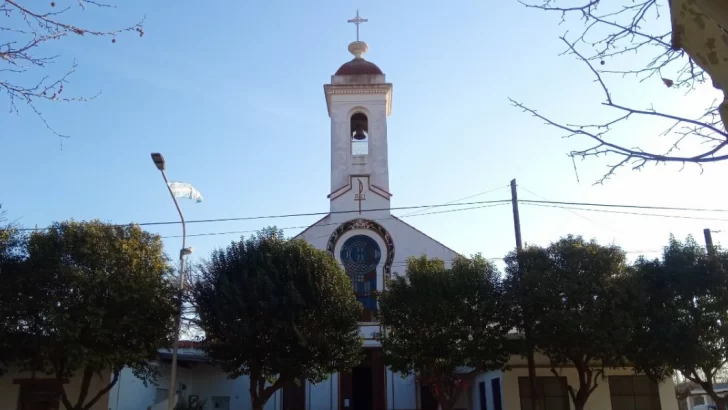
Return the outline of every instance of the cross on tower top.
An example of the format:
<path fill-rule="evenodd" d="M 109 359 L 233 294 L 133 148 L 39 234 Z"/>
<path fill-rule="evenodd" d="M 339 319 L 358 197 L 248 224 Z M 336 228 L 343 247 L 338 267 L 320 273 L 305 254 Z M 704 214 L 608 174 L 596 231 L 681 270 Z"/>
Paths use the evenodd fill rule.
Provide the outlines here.
<path fill-rule="evenodd" d="M 348 20 L 348 23 L 352 23 L 356 25 L 356 41 L 359 41 L 359 25 L 362 23 L 368 22 L 368 19 L 362 18 L 359 15 L 359 11 L 358 8 L 356 14 L 355 18 L 351 19 Z"/>

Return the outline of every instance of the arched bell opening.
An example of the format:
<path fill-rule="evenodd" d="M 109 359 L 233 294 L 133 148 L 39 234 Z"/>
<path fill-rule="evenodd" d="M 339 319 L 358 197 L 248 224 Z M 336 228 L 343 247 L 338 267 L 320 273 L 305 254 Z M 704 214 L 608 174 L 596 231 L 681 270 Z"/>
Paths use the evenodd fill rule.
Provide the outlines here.
<path fill-rule="evenodd" d="M 352 155 L 368 155 L 368 144 L 369 140 L 368 135 L 368 119 L 366 115 L 360 112 L 359 112 L 352 115 L 350 121 L 350 131 L 351 141 Z"/>

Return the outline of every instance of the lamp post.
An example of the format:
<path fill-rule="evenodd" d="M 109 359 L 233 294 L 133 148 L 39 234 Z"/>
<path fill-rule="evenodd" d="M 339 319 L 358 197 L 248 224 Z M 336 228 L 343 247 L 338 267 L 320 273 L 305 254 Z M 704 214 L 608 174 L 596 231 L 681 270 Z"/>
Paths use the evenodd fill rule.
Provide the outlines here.
<path fill-rule="evenodd" d="M 170 186 L 165 173 L 165 161 L 161 153 L 152 153 L 151 156 L 156 167 L 160 171 L 166 186 L 172 198 L 181 220 L 182 228 L 182 245 L 179 256 L 180 261 L 179 282 L 180 298 L 179 313 L 175 318 L 175 325 L 174 338 L 172 352 L 172 360 L 170 374 L 168 404 L 168 410 L 173 410 L 175 406 L 176 386 L 177 355 L 178 351 L 182 304 L 182 293 L 184 289 L 184 257 L 192 253 L 192 249 L 186 247 L 186 226 L 184 216 L 176 198 Z"/>

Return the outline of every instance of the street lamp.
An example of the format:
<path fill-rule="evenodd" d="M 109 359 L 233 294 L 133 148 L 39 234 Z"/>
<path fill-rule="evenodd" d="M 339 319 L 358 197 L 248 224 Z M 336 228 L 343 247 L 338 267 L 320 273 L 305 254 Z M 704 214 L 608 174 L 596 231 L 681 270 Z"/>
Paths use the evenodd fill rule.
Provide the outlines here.
<path fill-rule="evenodd" d="M 175 406 L 176 386 L 177 355 L 178 351 L 182 304 L 182 293 L 184 289 L 184 257 L 192 253 L 192 248 L 186 248 L 186 226 L 183 214 L 176 198 L 170 186 L 165 173 L 165 161 L 161 153 L 152 153 L 151 156 L 156 167 L 161 173 L 167 188 L 173 200 L 180 217 L 182 226 L 182 247 L 180 251 L 180 265 L 179 282 L 180 298 L 179 313 L 175 318 L 175 329 L 172 353 L 172 360 L 170 374 L 168 405 L 168 410 L 173 410 Z"/>

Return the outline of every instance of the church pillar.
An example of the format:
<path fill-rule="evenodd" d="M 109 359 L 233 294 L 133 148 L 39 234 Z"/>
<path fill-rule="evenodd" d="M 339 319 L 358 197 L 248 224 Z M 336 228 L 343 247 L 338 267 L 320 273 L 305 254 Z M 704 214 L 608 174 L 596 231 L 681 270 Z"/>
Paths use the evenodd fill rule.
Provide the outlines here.
<path fill-rule="evenodd" d="M 350 371 L 339 372 L 339 410 L 351 410 L 352 406 L 352 372 Z"/>
<path fill-rule="evenodd" d="M 372 367 L 372 380 L 373 410 L 386 410 L 386 379 L 385 375 L 386 369 L 384 362 L 383 352 L 381 348 L 372 349 L 371 365 Z"/>

